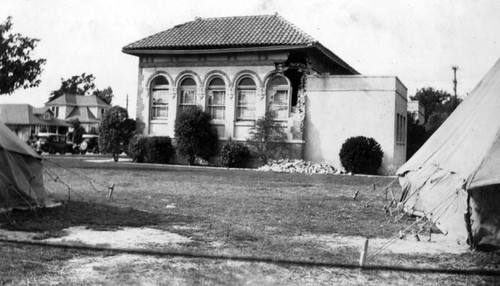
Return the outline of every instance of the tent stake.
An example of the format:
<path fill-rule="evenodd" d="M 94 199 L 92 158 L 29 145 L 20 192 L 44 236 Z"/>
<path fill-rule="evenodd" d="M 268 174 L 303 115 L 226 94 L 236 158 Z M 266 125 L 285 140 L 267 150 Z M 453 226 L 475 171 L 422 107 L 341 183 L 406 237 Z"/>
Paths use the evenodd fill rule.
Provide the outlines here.
<path fill-rule="evenodd" d="M 360 266 L 363 267 L 365 265 L 368 252 L 368 246 L 369 242 L 368 238 L 367 238 L 364 243 L 363 249 L 362 249 L 359 261 Z"/>

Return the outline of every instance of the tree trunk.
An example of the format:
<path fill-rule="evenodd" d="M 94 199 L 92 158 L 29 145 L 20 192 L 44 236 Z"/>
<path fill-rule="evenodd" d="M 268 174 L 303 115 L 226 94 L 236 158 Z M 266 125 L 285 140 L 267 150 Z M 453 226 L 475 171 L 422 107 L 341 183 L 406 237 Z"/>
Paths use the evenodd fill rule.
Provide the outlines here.
<path fill-rule="evenodd" d="M 114 162 L 118 162 L 119 156 L 119 154 L 113 152 L 112 154 L 114 161 Z"/>
<path fill-rule="evenodd" d="M 189 165 L 192 166 L 193 166 L 195 161 L 196 157 L 192 156 L 194 157 L 189 157 L 188 160 Z"/>

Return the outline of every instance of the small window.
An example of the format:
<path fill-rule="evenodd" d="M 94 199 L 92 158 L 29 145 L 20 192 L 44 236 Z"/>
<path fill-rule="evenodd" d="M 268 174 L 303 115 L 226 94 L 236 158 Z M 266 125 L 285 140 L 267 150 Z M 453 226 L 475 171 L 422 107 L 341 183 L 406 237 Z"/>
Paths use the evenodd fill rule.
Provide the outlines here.
<path fill-rule="evenodd" d="M 48 112 L 44 113 L 44 116 L 43 116 L 45 120 L 49 120 L 51 117 L 50 113 Z"/>
<path fill-rule="evenodd" d="M 267 95 L 268 105 L 269 111 L 274 111 L 276 114 L 276 120 L 287 120 L 289 116 L 290 106 L 290 88 L 288 82 L 286 78 L 282 76 L 276 76 L 270 81 L 269 86 L 267 91 Z"/>
<path fill-rule="evenodd" d="M 181 83 L 180 90 L 180 94 L 179 113 L 177 114 L 181 114 L 184 111 L 190 107 L 196 106 L 197 102 L 196 101 L 196 82 L 191 78 L 185 78 Z"/>
<path fill-rule="evenodd" d="M 237 120 L 255 120 L 256 95 L 256 85 L 253 79 L 249 77 L 246 77 L 241 79 L 238 83 L 237 88 L 237 115 L 236 113 Z"/>
<path fill-rule="evenodd" d="M 397 112 L 396 121 L 396 143 L 399 144 L 403 144 L 404 146 L 406 139 L 406 117 L 398 113 Z"/>
<path fill-rule="evenodd" d="M 155 78 L 152 84 L 151 97 L 152 102 L 151 105 L 151 119 L 166 119 L 168 116 L 168 99 L 169 83 L 166 78 L 162 76 L 157 76 L 159 77 Z M 104 109 L 102 109 L 100 114 L 104 114 Z"/>
<path fill-rule="evenodd" d="M 210 81 L 208 88 L 208 111 L 212 119 L 218 119 L 222 120 L 225 119 L 225 103 L 226 89 L 224 81 L 220 78 L 215 78 Z"/>

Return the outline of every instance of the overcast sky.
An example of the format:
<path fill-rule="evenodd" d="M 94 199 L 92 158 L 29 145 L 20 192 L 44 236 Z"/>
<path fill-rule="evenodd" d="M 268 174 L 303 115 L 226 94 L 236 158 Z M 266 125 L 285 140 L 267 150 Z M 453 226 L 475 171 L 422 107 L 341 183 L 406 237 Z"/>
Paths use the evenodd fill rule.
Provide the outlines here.
<path fill-rule="evenodd" d="M 8 15 L 13 16 L 13 31 L 41 40 L 36 49 L 36 56 L 48 59 L 41 77 L 42 81 L 39 87 L 0 96 L 0 103 L 29 103 L 35 106 L 43 106 L 51 91 L 59 88 L 62 79 L 83 73 L 92 73 L 96 78 L 96 86 L 101 89 L 111 85 L 115 95 L 114 103 L 125 107 L 125 99 L 128 93 L 131 116 L 135 117 L 135 103 L 137 86 L 138 58 L 120 52 L 123 46 L 145 37 L 199 17 L 212 17 L 272 14 L 276 12 L 319 41 L 361 73 L 367 75 L 397 75 L 408 89 L 408 94 L 413 95 L 418 88 L 430 86 L 453 93 L 453 75 L 451 66 L 458 65 L 458 94 L 462 96 L 470 92 L 500 56 L 500 1 L 492 0 L 477 1 L 471 0 L 367 0 L 363 1 L 343 0 L 228 0 L 197 1 L 193 0 L 123 0 L 117 1 L 95 0 L 48 0 L 42 1 L 12 0 L 0 0 L 0 21 L 4 22 Z"/>

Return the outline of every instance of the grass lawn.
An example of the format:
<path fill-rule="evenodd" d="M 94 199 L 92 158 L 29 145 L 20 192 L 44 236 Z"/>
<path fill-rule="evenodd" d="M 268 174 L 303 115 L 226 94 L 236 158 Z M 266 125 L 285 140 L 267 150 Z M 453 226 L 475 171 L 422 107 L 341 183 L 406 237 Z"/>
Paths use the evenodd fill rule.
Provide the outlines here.
<path fill-rule="evenodd" d="M 390 238 L 414 221 L 408 217 L 395 223 L 393 217 L 381 210 L 388 202 L 382 189 L 394 178 L 266 173 L 252 170 L 238 170 L 169 166 L 134 165 L 123 163 L 93 163 L 61 157 L 53 160 L 65 168 L 49 168 L 71 186 L 70 200 L 62 207 L 28 212 L 16 212 L 0 218 L 1 228 L 11 230 L 37 232 L 41 238 L 64 236 L 65 227 L 86 226 L 92 229 L 111 231 L 127 227 L 148 227 L 179 234 L 191 238 L 190 242 L 176 245 L 174 250 L 192 253 L 334 263 L 358 264 L 360 249 L 352 246 L 329 248 L 319 239 L 333 235 Z M 317 267 L 287 264 L 178 257 L 144 256 L 5 244 L 0 244 L 0 253 L 4 259 L 0 260 L 0 284 L 113 285 L 222 285 L 328 285 L 339 283 L 346 285 L 399 285 L 403 283 L 418 285 L 489 285 L 499 282 L 497 277 L 487 276 L 398 272 L 394 271 L 344 269 L 325 266 Z M 498 270 L 500 254 L 471 252 L 462 254 L 403 254 L 383 253 L 368 262 L 375 265 L 459 269 L 483 269 Z M 46 187 L 57 199 L 65 201 L 69 198 L 67 188 L 45 176 Z M 111 200 L 107 199 L 107 189 L 98 183 L 115 183 L 115 190 Z M 96 180 L 95 190 L 84 177 L 76 176 L 75 171 Z M 358 189 L 361 193 L 355 201 L 352 196 Z M 368 187 L 376 183 L 377 189 Z M 395 183 L 394 192 L 399 192 Z"/>

